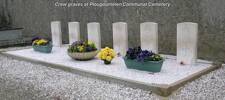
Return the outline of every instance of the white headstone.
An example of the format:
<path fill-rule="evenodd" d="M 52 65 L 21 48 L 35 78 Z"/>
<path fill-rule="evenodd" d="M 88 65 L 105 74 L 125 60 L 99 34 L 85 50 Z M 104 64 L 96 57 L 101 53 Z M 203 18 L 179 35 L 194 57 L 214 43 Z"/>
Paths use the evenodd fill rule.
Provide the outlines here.
<path fill-rule="evenodd" d="M 76 41 L 79 41 L 80 39 L 80 29 L 79 22 L 70 22 L 68 23 L 69 31 L 69 43 L 71 44 Z"/>
<path fill-rule="evenodd" d="M 126 54 L 126 52 L 128 48 L 128 36 L 127 23 L 123 22 L 116 22 L 118 23 L 113 23 L 113 47 L 115 51 L 123 56 L 127 55 Z"/>
<path fill-rule="evenodd" d="M 144 22 L 146 23 L 141 23 L 140 28 L 141 48 L 145 50 L 150 50 L 156 53 L 158 53 L 158 24 L 153 22 Z"/>
<path fill-rule="evenodd" d="M 197 50 L 198 34 L 198 25 L 197 23 L 187 22 L 183 22 L 185 23 L 181 23 L 177 24 L 177 61 L 178 63 L 183 62 L 185 64 L 194 64 L 196 62 L 197 58 Z"/>
<path fill-rule="evenodd" d="M 96 22 L 91 22 L 93 23 L 89 23 L 87 24 L 88 32 L 88 40 L 94 42 L 95 43 L 97 48 L 100 49 L 101 49 L 101 39 L 100 28 L 100 24 Z"/>
<path fill-rule="evenodd" d="M 61 26 L 61 22 L 59 21 L 54 21 L 52 22 L 51 23 L 51 28 L 52 38 L 52 42 L 53 46 L 58 46 L 58 47 L 62 45 L 62 37 Z"/>

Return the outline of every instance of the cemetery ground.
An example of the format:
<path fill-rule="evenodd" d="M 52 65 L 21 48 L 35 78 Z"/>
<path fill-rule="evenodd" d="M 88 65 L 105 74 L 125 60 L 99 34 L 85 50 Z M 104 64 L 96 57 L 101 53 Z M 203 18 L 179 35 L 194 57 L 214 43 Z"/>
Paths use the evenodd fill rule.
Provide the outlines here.
<path fill-rule="evenodd" d="M 61 100 L 86 99 L 100 99 L 104 100 L 111 99 L 118 99 L 123 100 L 130 99 L 151 100 L 164 99 L 168 99 L 172 100 L 176 99 L 189 100 L 220 100 L 225 99 L 224 92 L 225 94 L 225 68 L 223 67 L 200 77 L 200 78 L 186 84 L 177 90 L 171 95 L 167 97 L 161 97 L 157 95 L 151 91 L 135 88 L 130 87 L 123 84 L 111 82 L 89 77 L 84 76 L 73 73 L 68 72 L 42 65 L 16 59 L 2 55 L 0 55 L 0 63 L 1 67 L 0 78 L 0 94 L 1 100 L 13 100 L 18 99 L 25 100 L 29 99 L 42 100 L 50 99 Z M 9 48 L 12 49 L 19 49 L 17 48 Z"/>
<path fill-rule="evenodd" d="M 163 99 L 184 99 L 191 100 L 202 99 L 206 100 L 223 99 L 225 98 L 222 96 L 224 88 L 223 87 L 224 81 L 221 81 L 220 72 L 218 80 L 214 73 L 224 69 L 222 68 L 213 72 L 212 71 L 221 67 L 221 65 L 214 62 L 197 59 L 197 50 L 198 24 L 190 22 L 178 23 L 177 26 L 177 56 L 167 55 L 161 55 L 160 60 L 156 60 L 156 58 L 152 58 L 149 56 L 155 56 L 158 52 L 158 24 L 150 22 L 142 23 L 141 25 L 141 46 L 137 53 L 138 53 L 138 57 L 145 53 L 141 49 L 141 47 L 155 52 L 156 54 L 150 55 L 149 54 L 147 62 L 137 62 L 142 66 L 151 64 L 158 65 L 160 64 L 160 70 L 151 71 L 158 73 L 128 69 L 130 65 L 127 65 L 128 56 L 127 54 L 131 52 L 124 52 L 128 50 L 128 38 L 127 23 L 123 22 L 119 22 L 113 23 L 113 48 L 119 56 L 115 58 L 114 63 L 107 66 L 101 63 L 93 56 L 94 59 L 87 61 L 74 61 L 73 57 L 66 56 L 69 52 L 86 58 L 87 54 L 93 54 L 89 51 L 82 51 L 85 43 L 80 41 L 79 23 L 75 22 L 69 22 L 69 40 L 72 45 L 62 44 L 61 21 L 51 21 L 52 42 L 36 37 L 33 40 L 32 46 L 33 48 L 17 50 L 1 50 L 2 63 L 1 64 L 2 74 L 0 78 L 3 85 L 1 95 L 2 99 L 38 99 L 51 99 L 55 100 L 80 99 L 103 99 L 117 99 L 121 100 L 128 99 L 144 99 L 148 100 Z M 88 40 L 93 42 L 93 48 L 90 49 L 95 51 L 102 48 L 101 43 L 100 24 L 96 22 L 87 24 Z M 75 50 L 66 48 L 78 45 L 78 52 Z M 204 79 L 203 75 L 211 72 L 211 76 L 204 75 L 208 79 Z M 145 37 L 152 37 L 151 42 Z M 136 53 L 132 52 L 130 56 L 134 56 Z M 42 43 L 46 42 L 46 44 L 41 45 Z M 156 68 L 152 66 L 148 68 Z M 36 52 L 37 50 L 42 52 Z M 162 60 L 163 64 L 160 63 Z M 218 90 L 222 89 L 221 92 Z M 131 61 L 136 61 L 136 59 Z"/>

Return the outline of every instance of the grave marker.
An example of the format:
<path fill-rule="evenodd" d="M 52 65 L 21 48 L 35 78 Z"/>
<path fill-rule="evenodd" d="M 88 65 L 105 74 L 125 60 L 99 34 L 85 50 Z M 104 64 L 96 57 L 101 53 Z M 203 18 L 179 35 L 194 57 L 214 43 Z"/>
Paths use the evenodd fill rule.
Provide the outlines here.
<path fill-rule="evenodd" d="M 185 23 L 181 23 L 177 24 L 177 62 L 179 63 L 183 62 L 185 64 L 194 64 L 196 62 L 197 58 L 197 48 L 198 32 L 198 25 L 197 23 L 187 22 L 183 22 Z"/>
<path fill-rule="evenodd" d="M 68 23 L 69 31 L 69 43 L 71 44 L 76 41 L 79 41 L 80 39 L 80 27 L 79 22 L 70 22 Z"/>
<path fill-rule="evenodd" d="M 53 46 L 58 46 L 58 47 L 62 45 L 62 37 L 61 26 L 61 22 L 59 21 L 52 21 L 51 24 L 51 28 L 52 38 L 52 42 Z"/>
<path fill-rule="evenodd" d="M 156 53 L 158 53 L 158 24 L 153 22 L 144 22 L 146 23 L 141 23 L 140 28 L 141 48 L 146 50 L 150 50 Z"/>
<path fill-rule="evenodd" d="M 128 48 L 128 34 L 127 27 L 127 23 L 123 22 L 115 22 L 117 23 L 113 23 L 113 47 L 115 51 L 123 56 L 125 56 L 126 52 Z"/>
<path fill-rule="evenodd" d="M 101 39 L 100 28 L 100 24 L 96 22 L 91 22 L 93 23 L 89 23 L 87 24 L 88 32 L 88 40 L 94 42 L 95 43 L 97 48 L 100 49 L 101 49 Z"/>

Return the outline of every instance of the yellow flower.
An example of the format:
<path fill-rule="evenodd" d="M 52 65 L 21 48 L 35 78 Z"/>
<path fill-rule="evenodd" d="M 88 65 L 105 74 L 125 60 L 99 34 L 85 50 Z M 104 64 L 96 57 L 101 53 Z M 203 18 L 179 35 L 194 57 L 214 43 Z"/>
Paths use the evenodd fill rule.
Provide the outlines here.
<path fill-rule="evenodd" d="M 102 54 L 100 52 L 98 55 L 99 60 L 100 59 L 101 59 Z"/>
<path fill-rule="evenodd" d="M 40 45 L 41 43 L 41 41 L 39 40 L 35 42 L 37 43 L 35 44 Z"/>
<path fill-rule="evenodd" d="M 89 41 L 88 40 L 88 45 L 90 45 L 95 44 L 93 42 Z"/>
<path fill-rule="evenodd" d="M 33 44 L 35 44 L 40 40 L 35 40 L 34 42 L 33 40 Z"/>
<path fill-rule="evenodd" d="M 111 56 L 107 56 L 106 59 L 107 61 L 111 61 L 112 59 L 112 57 Z"/>
<path fill-rule="evenodd" d="M 104 55 L 100 57 L 102 58 L 100 59 L 105 60 L 106 58 L 106 56 Z"/>
<path fill-rule="evenodd" d="M 102 60 L 112 61 L 112 60 L 116 55 L 113 49 L 112 49 L 108 47 L 103 48 L 105 49 L 101 49 L 100 54 L 99 52 L 98 58 Z"/>
<path fill-rule="evenodd" d="M 37 45 L 43 45 L 47 43 L 47 40 L 41 39 L 42 40 L 38 40 L 36 41 L 35 39 Z"/>
<path fill-rule="evenodd" d="M 102 55 L 107 56 L 108 54 L 108 52 L 106 51 L 104 51 L 103 50 Z"/>
<path fill-rule="evenodd" d="M 106 52 L 107 51 L 111 49 L 108 47 L 105 48 Z"/>
<path fill-rule="evenodd" d="M 78 46 L 78 50 L 81 52 L 85 51 L 84 50 L 84 46 Z"/>

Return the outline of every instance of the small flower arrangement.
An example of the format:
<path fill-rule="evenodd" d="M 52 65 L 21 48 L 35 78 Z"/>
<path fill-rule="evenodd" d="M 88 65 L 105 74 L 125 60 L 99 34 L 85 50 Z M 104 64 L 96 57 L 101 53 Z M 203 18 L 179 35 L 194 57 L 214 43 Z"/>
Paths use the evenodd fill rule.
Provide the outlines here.
<path fill-rule="evenodd" d="M 33 40 L 33 45 L 38 45 L 41 46 L 39 45 L 44 46 L 49 44 L 49 41 L 45 39 L 39 39 L 34 41 Z"/>
<path fill-rule="evenodd" d="M 45 53 L 50 53 L 52 50 L 52 46 L 51 42 L 46 39 L 40 38 L 41 37 L 36 37 L 32 39 L 32 45 L 34 50 L 37 51 Z"/>
<path fill-rule="evenodd" d="M 111 64 L 111 62 L 113 59 L 114 57 L 115 59 L 116 54 L 114 50 L 108 47 L 106 47 L 100 51 L 98 55 L 98 58 L 104 61 L 104 64 Z"/>
<path fill-rule="evenodd" d="M 129 48 L 126 54 L 127 59 L 132 59 L 132 60 L 137 58 L 137 57 L 141 52 L 142 51 L 141 47 L 137 47 L 135 48 Z"/>
<path fill-rule="evenodd" d="M 159 54 L 153 53 L 152 51 L 144 50 L 143 50 L 139 47 L 135 47 L 137 48 L 129 48 L 127 52 L 125 57 L 124 58 L 125 63 L 127 67 L 128 68 L 132 69 L 136 69 L 145 71 L 154 72 L 160 72 L 161 70 L 162 65 L 164 60 L 163 61 L 163 56 L 162 58 Z"/>
<path fill-rule="evenodd" d="M 68 52 L 72 52 L 70 53 L 75 52 L 87 52 L 96 51 L 97 49 L 94 43 L 90 41 L 86 42 L 82 41 L 77 41 L 75 42 L 71 45 L 69 46 L 68 51 Z"/>
<path fill-rule="evenodd" d="M 68 55 L 72 58 L 78 60 L 88 60 L 92 59 L 97 55 L 98 51 L 94 43 L 89 41 L 77 41 L 73 43 L 71 44 L 73 45 L 69 45 L 69 47 L 67 51 L 68 51 Z"/>
<path fill-rule="evenodd" d="M 159 61 L 164 59 L 158 54 L 156 54 L 151 51 L 145 50 L 143 50 L 139 47 L 135 47 L 137 48 L 129 48 L 126 54 L 126 58 L 129 59 L 135 60 L 133 59 L 135 59 L 140 62 L 151 61 Z"/>

